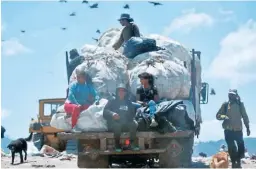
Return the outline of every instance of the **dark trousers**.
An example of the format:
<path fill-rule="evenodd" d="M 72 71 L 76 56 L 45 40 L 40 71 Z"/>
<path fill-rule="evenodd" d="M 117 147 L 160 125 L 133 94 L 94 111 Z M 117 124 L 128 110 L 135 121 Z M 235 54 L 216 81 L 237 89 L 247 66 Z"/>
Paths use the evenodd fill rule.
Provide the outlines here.
<path fill-rule="evenodd" d="M 242 131 L 238 131 L 224 130 L 225 139 L 228 147 L 228 150 L 232 163 L 236 162 L 240 162 L 240 159 L 244 157 L 245 149 L 243 137 L 243 133 Z M 235 145 L 237 144 L 237 146 Z M 236 144 L 235 143 L 236 141 Z"/>
<path fill-rule="evenodd" d="M 119 141 L 120 139 L 121 133 L 124 132 L 128 132 L 129 130 L 130 134 L 130 140 L 133 141 L 136 139 L 136 133 L 138 125 L 136 121 L 134 120 L 130 122 L 125 123 L 121 123 L 118 121 L 112 120 L 114 121 L 110 121 L 112 122 L 107 124 L 109 124 L 109 128 L 114 134 L 114 138 Z"/>

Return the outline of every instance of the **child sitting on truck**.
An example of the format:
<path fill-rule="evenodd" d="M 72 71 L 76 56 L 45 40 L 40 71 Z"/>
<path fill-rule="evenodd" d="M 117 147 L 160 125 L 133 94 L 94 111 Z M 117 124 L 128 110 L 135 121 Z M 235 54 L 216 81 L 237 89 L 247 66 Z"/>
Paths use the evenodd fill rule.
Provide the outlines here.
<path fill-rule="evenodd" d="M 159 100 L 158 92 L 156 87 L 154 85 L 154 80 L 153 75 L 146 72 L 139 74 L 138 78 L 139 76 L 141 84 L 141 85 L 138 89 L 137 87 L 136 96 L 137 103 L 138 103 L 144 106 L 149 106 L 150 111 L 151 123 L 150 127 L 155 127 L 159 124 L 155 121 L 154 114 L 156 110 L 156 104 Z"/>
<path fill-rule="evenodd" d="M 78 132 L 79 130 L 76 126 L 79 116 L 81 111 L 85 110 L 96 101 L 97 104 L 99 100 L 99 98 L 95 89 L 92 84 L 92 82 L 88 74 L 83 70 L 76 69 L 76 81 L 70 84 L 69 89 L 68 96 L 66 101 L 64 105 L 65 112 L 72 115 L 71 119 L 72 123 L 72 131 L 74 132 Z"/>
<path fill-rule="evenodd" d="M 130 145 L 132 150 L 139 150 L 139 149 L 135 142 L 136 137 L 136 133 L 138 125 L 136 121 L 134 119 L 136 111 L 134 106 L 128 97 L 126 85 L 122 84 L 121 84 L 117 87 L 116 91 L 116 95 L 115 99 L 111 100 L 109 100 L 103 111 L 103 117 L 106 119 L 108 127 L 109 130 L 114 132 L 115 144 L 115 149 L 118 153 L 122 151 L 120 144 L 120 140 L 121 132 L 130 131 Z"/>

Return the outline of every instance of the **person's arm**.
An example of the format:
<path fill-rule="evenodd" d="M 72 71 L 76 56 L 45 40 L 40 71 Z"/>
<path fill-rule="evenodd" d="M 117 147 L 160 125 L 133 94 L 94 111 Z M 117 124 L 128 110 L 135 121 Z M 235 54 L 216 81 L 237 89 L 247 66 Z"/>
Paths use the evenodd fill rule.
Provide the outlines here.
<path fill-rule="evenodd" d="M 157 104 L 159 102 L 159 98 L 158 91 L 155 87 L 153 91 L 154 93 L 154 100 Z"/>
<path fill-rule="evenodd" d="M 241 116 L 242 116 L 244 124 L 248 130 L 249 127 L 249 119 L 247 114 L 246 111 L 244 104 L 241 102 L 240 105 Z"/>
<path fill-rule="evenodd" d="M 137 88 L 136 93 L 136 103 L 143 104 L 143 103 L 140 98 L 140 93 L 141 95 L 140 88 Z"/>
<path fill-rule="evenodd" d="M 226 112 L 225 107 L 229 105 L 226 105 L 229 103 L 223 103 L 221 107 L 217 113 L 216 115 L 216 119 L 219 120 L 226 120 L 224 119 L 228 117 L 225 115 L 225 110 Z"/>
<path fill-rule="evenodd" d="M 116 50 L 120 48 L 124 41 L 123 36 L 123 31 L 122 31 L 118 40 L 117 41 L 112 47 Z"/>
<path fill-rule="evenodd" d="M 140 37 L 140 32 L 138 26 L 135 24 L 133 24 L 133 28 L 134 36 L 136 37 Z"/>
<path fill-rule="evenodd" d="M 90 86 L 91 90 L 90 91 L 93 96 L 93 101 L 94 101 L 98 102 L 100 99 L 100 98 L 96 90 L 93 86 Z"/>
<path fill-rule="evenodd" d="M 103 112 L 103 118 L 107 119 L 105 120 L 112 119 L 115 112 L 111 111 L 112 107 L 112 104 L 114 100 L 112 100 L 108 101 L 108 102 L 105 106 Z"/>
<path fill-rule="evenodd" d="M 69 101 L 73 104 L 80 105 L 77 101 L 75 97 L 75 95 L 76 83 L 71 83 L 69 87 L 68 97 L 68 101 Z"/>

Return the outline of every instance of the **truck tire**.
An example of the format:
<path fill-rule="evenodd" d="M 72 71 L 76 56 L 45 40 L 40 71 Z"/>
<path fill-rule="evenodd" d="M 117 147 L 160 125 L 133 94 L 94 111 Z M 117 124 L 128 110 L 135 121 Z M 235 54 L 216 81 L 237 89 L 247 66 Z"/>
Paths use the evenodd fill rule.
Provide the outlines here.
<path fill-rule="evenodd" d="M 109 157 L 106 155 L 102 155 L 98 157 L 94 160 L 93 160 L 87 155 L 78 155 L 77 166 L 80 168 L 108 168 L 109 166 Z"/>
<path fill-rule="evenodd" d="M 187 167 L 191 166 L 192 160 L 191 160 L 193 152 L 194 136 L 194 135 L 191 136 L 187 138 L 183 138 L 175 139 L 179 146 L 179 152 L 176 156 L 171 146 L 169 146 L 169 147 L 165 153 L 163 153 L 159 154 L 160 169 L 161 168 L 189 168 Z M 171 143 L 174 139 L 170 141 L 170 145 Z"/>

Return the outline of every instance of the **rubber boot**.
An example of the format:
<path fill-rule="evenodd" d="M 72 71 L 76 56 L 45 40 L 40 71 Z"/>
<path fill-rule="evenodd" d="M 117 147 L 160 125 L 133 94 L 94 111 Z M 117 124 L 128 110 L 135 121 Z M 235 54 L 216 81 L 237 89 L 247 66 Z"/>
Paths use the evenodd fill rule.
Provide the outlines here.
<path fill-rule="evenodd" d="M 121 146 L 120 145 L 120 141 L 121 140 L 117 139 L 115 141 L 115 151 L 118 152 L 122 152 Z"/>

